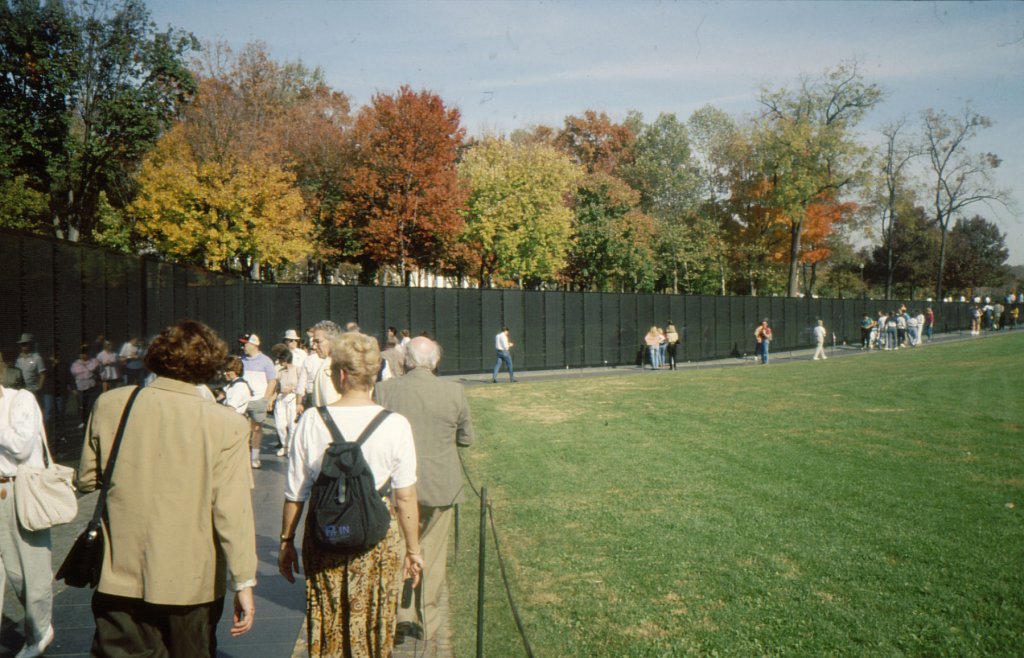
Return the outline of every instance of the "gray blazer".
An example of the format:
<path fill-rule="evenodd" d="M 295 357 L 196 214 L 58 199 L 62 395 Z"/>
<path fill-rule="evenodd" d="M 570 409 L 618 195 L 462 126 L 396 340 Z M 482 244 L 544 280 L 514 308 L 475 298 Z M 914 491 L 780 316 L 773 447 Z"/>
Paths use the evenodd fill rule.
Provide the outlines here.
<path fill-rule="evenodd" d="M 424 368 L 415 368 L 401 377 L 377 383 L 375 395 L 378 402 L 384 407 L 405 416 L 411 424 L 417 455 L 417 494 L 420 504 L 429 507 L 443 507 L 463 501 L 462 477 L 456 446 L 468 446 L 473 442 L 474 436 L 469 407 L 461 384 L 439 379 Z"/>

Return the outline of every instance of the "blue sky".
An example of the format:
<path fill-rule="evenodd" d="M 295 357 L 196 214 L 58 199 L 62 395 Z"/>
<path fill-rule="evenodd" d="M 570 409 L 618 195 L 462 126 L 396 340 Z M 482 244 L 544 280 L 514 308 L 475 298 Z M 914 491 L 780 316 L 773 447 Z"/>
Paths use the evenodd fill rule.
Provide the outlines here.
<path fill-rule="evenodd" d="M 876 143 L 878 127 L 905 114 L 914 122 L 923 109 L 934 108 L 956 114 L 966 103 L 995 121 L 973 144 L 974 150 L 995 152 L 1003 159 L 997 182 L 1012 192 L 1017 204 L 1011 212 L 979 206 L 974 210 L 999 224 L 1007 236 L 1011 263 L 1024 264 L 1024 146 L 1024 2 L 605 2 L 463 1 L 380 2 L 305 0 L 148 0 L 158 26 L 172 25 L 191 31 L 202 40 L 223 39 L 235 49 L 250 41 L 265 41 L 276 60 L 297 60 L 323 69 L 328 84 L 349 96 L 357 108 L 378 91 L 391 93 L 402 84 L 431 90 L 459 109 L 470 134 L 510 131 L 539 123 L 560 126 L 565 116 L 593 108 L 619 119 L 635 109 L 651 120 L 664 111 L 683 119 L 707 103 L 739 116 L 756 112 L 758 89 L 792 86 L 802 73 L 814 76 L 844 60 L 857 58 L 866 78 L 886 90 L 886 99 L 860 126 L 865 143 Z"/>

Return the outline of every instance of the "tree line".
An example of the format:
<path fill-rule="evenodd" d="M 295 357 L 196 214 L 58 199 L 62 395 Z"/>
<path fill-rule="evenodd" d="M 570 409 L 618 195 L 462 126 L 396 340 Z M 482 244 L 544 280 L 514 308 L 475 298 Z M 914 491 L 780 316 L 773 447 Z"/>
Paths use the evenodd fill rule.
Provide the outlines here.
<path fill-rule="evenodd" d="M 223 43 L 201 44 L 185 30 L 157 30 L 141 0 L 5 0 L 0 7 L 0 225 L 266 279 L 410 284 L 428 275 L 477 286 L 705 294 L 944 297 L 1002 284 L 1007 276 L 1005 234 L 976 211 L 1011 201 L 991 178 L 1000 158 L 972 150 L 972 140 L 992 122 L 969 106 L 954 114 L 929 109 L 881 128 L 882 142 L 870 148 L 860 133 L 866 116 L 884 100 L 884 90 L 864 78 L 855 61 L 838 63 L 817 77 L 805 76 L 786 88 L 760 90 L 758 112 L 738 118 L 708 104 L 684 120 L 666 112 L 650 121 L 633 111 L 620 122 L 592 109 L 565 118 L 562 126 L 535 126 L 508 134 L 467 136 L 459 111 L 432 92 L 403 86 L 354 109 L 344 92 L 329 87 L 320 68 L 274 60 L 263 43 L 251 43 L 236 53 Z"/>

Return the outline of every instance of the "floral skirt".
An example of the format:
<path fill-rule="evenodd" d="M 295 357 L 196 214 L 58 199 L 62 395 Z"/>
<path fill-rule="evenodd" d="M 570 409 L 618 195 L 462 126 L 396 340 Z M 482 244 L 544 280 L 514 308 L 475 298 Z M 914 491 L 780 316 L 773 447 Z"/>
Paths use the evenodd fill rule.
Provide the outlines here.
<path fill-rule="evenodd" d="M 401 538 L 395 514 L 389 501 L 391 524 L 385 539 L 368 552 L 353 556 L 324 552 L 317 548 L 309 532 L 305 533 L 302 552 L 307 584 L 306 591 L 307 637 L 310 657 L 386 658 L 391 655 L 394 642 L 401 561 Z"/>

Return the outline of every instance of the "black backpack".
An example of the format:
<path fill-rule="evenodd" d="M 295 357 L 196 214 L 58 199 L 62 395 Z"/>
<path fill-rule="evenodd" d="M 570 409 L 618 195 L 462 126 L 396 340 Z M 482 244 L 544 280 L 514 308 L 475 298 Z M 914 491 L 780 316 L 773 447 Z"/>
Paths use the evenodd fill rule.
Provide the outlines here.
<path fill-rule="evenodd" d="M 319 413 L 331 433 L 333 440 L 324 453 L 320 473 L 311 489 L 307 519 L 307 537 L 312 537 L 316 545 L 324 551 L 346 554 L 360 554 L 372 549 L 387 535 L 392 516 L 382 498 L 390 493 L 390 478 L 380 491 L 375 489 L 373 474 L 363 455 L 361 447 L 391 412 L 383 409 L 367 426 L 355 443 L 347 442 L 325 407 L 318 407 Z"/>

